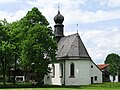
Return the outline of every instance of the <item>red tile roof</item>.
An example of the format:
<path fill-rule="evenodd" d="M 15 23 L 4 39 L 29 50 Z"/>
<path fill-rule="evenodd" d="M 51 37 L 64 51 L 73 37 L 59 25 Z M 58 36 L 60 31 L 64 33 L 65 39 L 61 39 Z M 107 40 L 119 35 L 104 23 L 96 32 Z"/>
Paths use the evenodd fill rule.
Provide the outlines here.
<path fill-rule="evenodd" d="M 102 70 L 109 66 L 109 64 L 101 64 L 97 65 L 101 70 Z"/>

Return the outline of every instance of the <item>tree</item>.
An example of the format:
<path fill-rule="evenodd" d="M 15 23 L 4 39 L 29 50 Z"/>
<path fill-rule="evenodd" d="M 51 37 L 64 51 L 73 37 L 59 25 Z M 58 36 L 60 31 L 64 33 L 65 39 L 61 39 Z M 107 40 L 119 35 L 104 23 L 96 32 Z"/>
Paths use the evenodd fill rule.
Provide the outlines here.
<path fill-rule="evenodd" d="M 109 54 L 106 58 L 105 63 L 110 65 L 109 68 L 108 68 L 110 73 L 113 77 L 113 83 L 115 79 L 116 74 L 117 75 L 120 75 L 120 56 L 117 54 L 111 53 L 113 54 Z"/>
<path fill-rule="evenodd" d="M 47 20 L 35 6 L 31 11 L 28 11 L 27 15 L 20 20 L 19 23 L 20 26 L 19 27 L 22 34 L 21 47 L 21 58 L 20 62 L 22 66 L 23 68 L 24 66 L 25 71 L 31 67 L 32 71 L 35 73 L 36 73 L 39 86 L 40 84 L 41 86 L 45 75 L 46 74 L 50 72 L 50 67 L 49 69 L 48 64 L 53 60 L 55 60 L 55 53 L 57 48 L 56 43 L 53 38 L 54 36 Z"/>
<path fill-rule="evenodd" d="M 10 42 L 9 37 L 10 39 L 9 35 L 8 30 L 9 32 L 9 29 L 7 21 L 5 19 L 2 21 L 0 21 L 0 64 L 2 69 L 3 79 L 3 83 L 5 86 L 6 82 L 6 76 L 7 70 L 11 63 L 12 63 L 11 58 L 12 60 L 12 51 L 14 47 Z"/>
<path fill-rule="evenodd" d="M 22 28 L 23 29 L 21 26 L 20 21 L 15 21 L 17 22 L 14 22 L 10 24 L 9 23 L 10 29 L 10 31 L 9 31 L 11 39 L 10 38 L 10 43 L 11 41 L 12 45 L 14 45 L 14 48 L 12 53 L 13 55 L 13 59 L 12 57 L 13 61 L 12 67 L 14 71 L 13 72 L 13 84 L 17 83 L 16 82 L 15 79 L 17 72 L 16 74 L 16 69 L 19 68 L 18 65 L 17 61 L 18 62 L 19 62 L 21 53 L 21 46 L 20 48 L 22 41 L 23 40 L 24 40 L 22 33 L 23 34 Z"/>
<path fill-rule="evenodd" d="M 22 69 L 26 72 L 29 69 L 33 71 L 33 73 L 36 73 L 38 82 L 38 85 L 42 85 L 42 82 L 44 78 L 45 74 L 47 74 L 50 72 L 50 68 L 48 66 L 51 61 L 55 60 L 55 54 L 57 47 L 56 43 L 54 40 L 54 36 L 47 20 L 42 14 L 35 6 L 31 11 L 28 11 L 28 12 L 25 17 L 24 16 L 21 20 L 8 24 L 5 20 L 1 22 L 0 23 L 0 66 L 2 67 L 3 81 L 4 85 L 6 83 L 5 79 L 7 78 L 5 77 L 7 73 L 6 72 L 12 68 L 14 68 L 14 72 L 15 72 L 17 67 L 18 68 Z M 14 73 L 14 85 L 15 83 L 15 78 L 16 74 Z M 20 67 L 17 66 L 19 65 Z"/>

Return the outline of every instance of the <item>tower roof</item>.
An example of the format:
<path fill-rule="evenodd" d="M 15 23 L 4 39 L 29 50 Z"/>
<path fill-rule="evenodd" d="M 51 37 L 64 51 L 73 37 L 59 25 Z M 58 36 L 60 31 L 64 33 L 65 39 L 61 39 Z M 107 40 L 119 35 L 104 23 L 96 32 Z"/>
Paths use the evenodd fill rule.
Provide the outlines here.
<path fill-rule="evenodd" d="M 59 10 L 58 9 L 58 13 L 54 18 L 55 23 L 61 23 L 62 24 L 64 20 L 64 19 L 63 15 L 61 15 Z"/>

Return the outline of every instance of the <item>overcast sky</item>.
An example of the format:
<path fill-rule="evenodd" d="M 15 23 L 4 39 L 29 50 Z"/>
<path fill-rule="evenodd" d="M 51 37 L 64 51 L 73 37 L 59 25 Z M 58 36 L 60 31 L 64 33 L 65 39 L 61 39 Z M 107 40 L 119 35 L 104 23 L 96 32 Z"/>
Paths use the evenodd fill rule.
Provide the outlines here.
<path fill-rule="evenodd" d="M 54 27 L 54 23 L 53 19 L 54 17 L 57 13 L 58 9 L 57 7 L 60 6 L 60 11 L 61 13 L 64 17 L 64 29 L 65 35 L 68 35 L 76 33 L 78 29 L 78 31 L 82 40 L 85 45 L 88 52 L 94 62 L 98 64 L 103 63 L 107 55 L 111 53 L 115 53 L 120 54 L 120 0 L 0 0 L 0 20 L 3 20 L 3 18 L 6 18 L 8 22 L 12 22 L 18 20 L 24 16 L 26 15 L 27 11 L 32 10 L 30 9 L 34 7 L 38 7 L 38 8 L 47 19 L 52 27 Z M 76 24 L 78 24 L 78 27 L 77 26 Z"/>

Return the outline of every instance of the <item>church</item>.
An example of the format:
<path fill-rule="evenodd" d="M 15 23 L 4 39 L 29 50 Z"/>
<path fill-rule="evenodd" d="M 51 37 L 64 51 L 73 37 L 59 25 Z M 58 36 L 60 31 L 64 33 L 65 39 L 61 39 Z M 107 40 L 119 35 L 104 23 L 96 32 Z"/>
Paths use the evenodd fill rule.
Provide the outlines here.
<path fill-rule="evenodd" d="M 57 49 L 56 55 L 57 61 L 49 65 L 50 68 L 51 66 L 51 73 L 45 76 L 44 79 L 44 84 L 51 85 L 63 85 L 68 86 L 72 85 L 75 86 L 82 85 L 86 85 L 94 83 L 102 83 L 102 73 L 100 69 L 98 67 L 92 60 L 87 51 L 81 39 L 79 34 L 77 33 L 71 35 L 65 36 L 64 33 L 64 24 L 63 26 L 64 17 L 61 15 L 59 10 L 58 9 L 58 13 L 54 18 L 55 23 L 54 28 L 54 32 L 57 43 L 58 51 Z"/>

